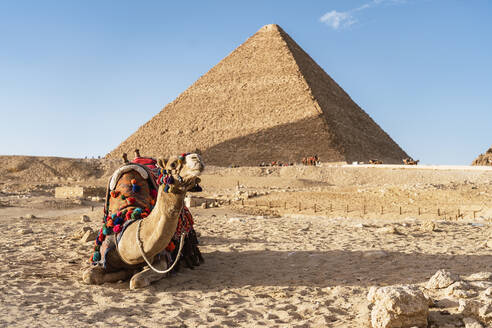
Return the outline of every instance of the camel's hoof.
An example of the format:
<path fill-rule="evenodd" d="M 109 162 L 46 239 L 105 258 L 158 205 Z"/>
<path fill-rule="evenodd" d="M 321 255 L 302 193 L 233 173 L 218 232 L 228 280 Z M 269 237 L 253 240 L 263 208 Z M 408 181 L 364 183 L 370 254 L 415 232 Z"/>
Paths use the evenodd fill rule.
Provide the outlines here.
<path fill-rule="evenodd" d="M 135 275 L 130 281 L 130 282 L 129 286 L 131 290 L 147 287 L 150 285 L 150 281 L 141 276 Z"/>
<path fill-rule="evenodd" d="M 84 283 L 93 285 L 96 284 L 101 284 L 104 282 L 103 279 L 103 274 L 101 270 L 97 267 L 92 267 L 87 269 L 83 272 L 82 279 Z"/>

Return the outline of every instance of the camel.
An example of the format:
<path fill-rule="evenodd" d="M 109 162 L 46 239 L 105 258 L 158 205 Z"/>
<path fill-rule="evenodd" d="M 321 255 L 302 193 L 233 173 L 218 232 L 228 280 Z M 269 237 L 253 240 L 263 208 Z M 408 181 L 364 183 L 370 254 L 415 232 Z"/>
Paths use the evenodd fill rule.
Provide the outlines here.
<path fill-rule="evenodd" d="M 382 160 L 374 159 L 370 159 L 369 162 L 369 164 L 383 164 L 383 161 Z"/>
<path fill-rule="evenodd" d="M 414 160 L 411 158 L 407 158 L 403 159 L 404 166 L 405 165 L 417 165 L 419 162 L 419 160 Z"/>
<path fill-rule="evenodd" d="M 108 247 L 104 252 L 104 266 L 95 265 L 85 270 L 82 277 L 84 282 L 88 284 L 99 284 L 124 280 L 130 277 L 130 289 L 134 289 L 148 286 L 153 282 L 162 279 L 166 274 L 153 271 L 151 265 L 159 270 L 171 269 L 171 252 L 176 255 L 175 262 L 177 262 L 181 250 L 168 249 L 170 245 L 174 246 L 171 241 L 176 231 L 180 228 L 179 221 L 186 193 L 196 187 L 200 181 L 199 175 L 205 169 L 199 154 L 192 153 L 172 157 L 168 160 L 160 160 L 159 165 L 164 168 L 164 175 L 161 175 L 163 183 L 158 187 L 155 205 L 150 213 L 145 212 L 138 214 L 142 218 L 124 227 L 122 231 L 113 226 L 113 234 L 108 236 L 115 240 L 113 248 Z M 138 171 L 125 171 L 125 165 L 120 170 L 124 176 L 128 174 L 139 175 Z M 141 184 L 138 190 L 148 192 L 149 190 L 146 184 Z M 187 243 L 182 236 L 180 246 Z M 189 238 L 196 240 L 193 229 L 193 235 Z M 203 261 L 198 251 L 197 258 Z M 110 186 L 116 184 L 116 182 L 110 181 Z M 185 249 L 192 246 L 184 245 Z M 138 203 L 139 199 L 131 201 Z M 146 262 L 150 266 L 145 268 Z M 128 162 L 126 156 L 124 162 Z"/>

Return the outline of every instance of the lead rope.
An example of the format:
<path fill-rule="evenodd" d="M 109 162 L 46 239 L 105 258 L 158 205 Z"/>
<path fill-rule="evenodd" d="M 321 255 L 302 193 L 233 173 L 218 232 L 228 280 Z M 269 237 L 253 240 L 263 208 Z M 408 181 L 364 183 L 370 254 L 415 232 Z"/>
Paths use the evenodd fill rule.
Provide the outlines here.
<path fill-rule="evenodd" d="M 184 242 L 185 233 L 182 233 L 180 239 L 180 243 L 178 251 L 177 256 L 174 262 L 169 268 L 165 270 L 161 270 L 157 269 L 151 265 L 150 261 L 146 258 L 143 248 L 143 245 L 140 239 L 140 230 L 141 222 L 144 220 L 139 220 L 139 221 L 136 234 L 136 240 L 140 251 L 142 256 L 146 263 L 151 269 L 157 273 L 164 274 L 170 272 L 174 267 L 177 263 L 180 257 Z"/>

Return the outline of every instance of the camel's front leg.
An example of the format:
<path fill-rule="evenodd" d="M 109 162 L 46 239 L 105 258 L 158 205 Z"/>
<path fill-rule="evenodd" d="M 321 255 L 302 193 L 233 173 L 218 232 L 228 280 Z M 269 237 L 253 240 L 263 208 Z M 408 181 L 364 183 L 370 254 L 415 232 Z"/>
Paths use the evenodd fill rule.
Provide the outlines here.
<path fill-rule="evenodd" d="M 161 279 L 167 274 L 157 273 L 148 267 L 143 270 L 133 275 L 130 281 L 130 289 L 134 289 L 141 288 L 149 286 L 152 282 L 157 281 Z M 166 270 L 168 267 L 166 256 L 162 254 L 152 264 L 156 269 L 161 270 Z"/>
<path fill-rule="evenodd" d="M 132 274 L 133 270 L 122 270 L 114 272 L 107 272 L 102 268 L 98 266 L 94 266 L 89 268 L 84 271 L 83 275 L 83 279 L 84 283 L 89 284 L 102 284 L 108 282 L 113 283 L 111 282 L 116 282 L 120 280 L 126 280 Z"/>

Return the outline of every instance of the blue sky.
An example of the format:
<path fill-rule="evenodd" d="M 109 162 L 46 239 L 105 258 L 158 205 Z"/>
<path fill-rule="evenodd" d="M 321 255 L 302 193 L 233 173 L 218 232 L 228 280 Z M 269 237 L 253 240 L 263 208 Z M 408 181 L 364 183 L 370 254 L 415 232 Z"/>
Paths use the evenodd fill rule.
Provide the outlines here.
<path fill-rule="evenodd" d="M 0 155 L 16 154 L 76 157 L 105 155 L 152 117 L 202 75 L 264 25 L 276 22 L 292 36 L 407 153 L 427 164 L 467 164 L 492 145 L 492 2 L 488 0 L 360 0 L 290 1 L 286 0 L 250 1 L 50 1 L 0 0 L 0 111 L 2 119 Z"/>

